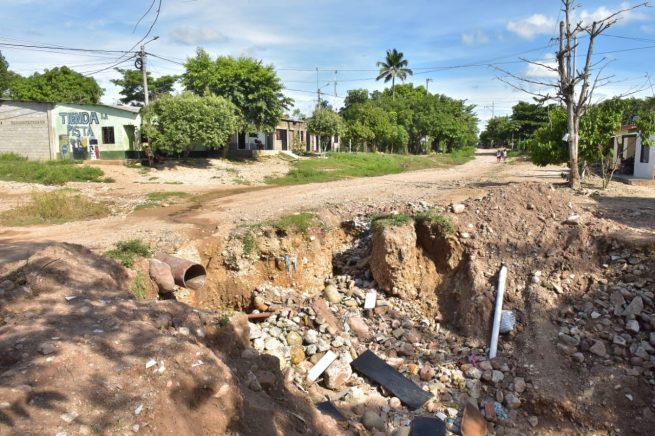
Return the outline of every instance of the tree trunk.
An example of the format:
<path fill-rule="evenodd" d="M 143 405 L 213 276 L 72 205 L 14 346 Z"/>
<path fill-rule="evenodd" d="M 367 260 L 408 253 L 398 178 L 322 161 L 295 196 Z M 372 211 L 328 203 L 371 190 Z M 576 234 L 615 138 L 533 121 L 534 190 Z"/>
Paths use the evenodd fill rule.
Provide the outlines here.
<path fill-rule="evenodd" d="M 578 166 L 579 137 L 578 134 L 579 120 L 575 115 L 573 103 L 569 102 L 567 105 L 567 113 L 568 117 L 567 121 L 569 138 L 568 136 L 570 162 L 569 160 L 570 170 L 569 183 L 571 188 L 575 189 L 579 189 L 581 184 Z"/>
<path fill-rule="evenodd" d="M 395 101 L 395 75 L 392 75 L 392 101 Z"/>

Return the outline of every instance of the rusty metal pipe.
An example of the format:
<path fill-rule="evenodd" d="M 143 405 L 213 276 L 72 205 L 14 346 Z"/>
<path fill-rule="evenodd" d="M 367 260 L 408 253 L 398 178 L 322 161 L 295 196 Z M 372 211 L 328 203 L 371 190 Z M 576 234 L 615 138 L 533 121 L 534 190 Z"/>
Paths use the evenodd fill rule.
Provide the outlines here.
<path fill-rule="evenodd" d="M 206 279 L 206 269 L 201 265 L 197 263 L 163 253 L 158 253 L 153 257 L 169 265 L 173 274 L 176 285 L 196 290 L 200 290 L 204 287 Z"/>

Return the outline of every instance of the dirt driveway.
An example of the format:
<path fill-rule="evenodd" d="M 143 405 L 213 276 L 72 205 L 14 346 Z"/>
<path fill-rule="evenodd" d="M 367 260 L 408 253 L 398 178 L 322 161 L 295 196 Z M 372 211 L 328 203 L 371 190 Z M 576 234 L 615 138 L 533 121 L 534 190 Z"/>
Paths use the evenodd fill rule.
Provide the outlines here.
<path fill-rule="evenodd" d="M 194 189 L 198 195 L 193 202 L 168 207 L 144 210 L 127 215 L 113 216 L 93 221 L 75 222 L 57 225 L 0 229 L 0 263 L 13 263 L 24 259 L 36 250 L 53 241 L 78 243 L 95 250 L 103 250 L 120 240 L 138 238 L 150 241 L 155 247 L 166 248 L 180 247 L 185 241 L 202 237 L 227 235 L 235 226 L 242 223 L 255 222 L 298 211 L 330 208 L 344 213 L 355 212 L 370 205 L 391 205 L 405 202 L 430 201 L 456 201 L 481 194 L 491 187 L 512 182 L 535 181 L 561 183 L 561 167 L 537 167 L 526 161 L 516 161 L 505 164 L 497 164 L 493 150 L 478 150 L 475 159 L 465 164 L 447 169 L 432 169 L 378 177 L 351 179 L 327 183 L 277 187 L 263 185 L 239 186 L 225 186 L 218 189 Z M 143 185 L 135 184 L 131 189 L 142 189 Z"/>

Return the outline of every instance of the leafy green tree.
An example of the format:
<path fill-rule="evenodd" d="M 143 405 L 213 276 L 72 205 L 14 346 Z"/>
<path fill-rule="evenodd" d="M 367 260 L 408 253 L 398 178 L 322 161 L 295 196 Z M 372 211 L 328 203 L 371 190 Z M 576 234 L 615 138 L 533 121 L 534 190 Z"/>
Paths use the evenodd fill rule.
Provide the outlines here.
<path fill-rule="evenodd" d="M 404 53 L 398 52 L 395 48 L 387 50 L 385 60 L 377 62 L 377 66 L 379 69 L 379 74 L 376 80 L 384 79 L 385 84 L 390 81 L 392 82 L 392 98 L 395 99 L 395 80 L 397 76 L 402 82 L 409 76 L 413 75 L 413 71 L 408 68 L 408 60 L 404 58 Z"/>
<path fill-rule="evenodd" d="M 650 147 L 655 145 L 654 141 L 655 129 L 655 97 L 650 97 L 644 101 L 640 108 L 638 117 L 636 117 L 636 125 L 640 133 L 642 144 Z"/>
<path fill-rule="evenodd" d="M 345 128 L 343 120 L 340 115 L 333 111 L 328 109 L 319 107 L 314 111 L 312 115 L 307 121 L 307 125 L 309 132 L 318 136 L 321 142 L 321 150 L 324 151 L 324 147 L 331 137 L 337 137 L 343 135 Z"/>
<path fill-rule="evenodd" d="M 615 155 L 613 138 L 622 125 L 623 114 L 630 104 L 626 100 L 612 99 L 590 107 L 580 121 L 580 139 L 579 143 L 580 151 L 580 156 L 584 162 L 598 162 L 601 167 L 601 174 L 604 190 L 608 185 L 613 175 L 618 168 L 618 162 Z"/>
<path fill-rule="evenodd" d="M 6 94 L 10 87 L 10 83 L 13 78 L 12 73 L 9 69 L 9 65 L 0 50 L 0 98 Z"/>
<path fill-rule="evenodd" d="M 110 80 L 113 84 L 122 88 L 119 94 L 123 96 L 120 100 L 122 103 L 134 106 L 142 106 L 144 102 L 143 76 L 141 70 L 125 69 L 115 69 L 123 76 L 119 79 Z M 149 96 L 150 101 L 154 101 L 159 98 L 165 95 L 171 95 L 175 84 L 179 77 L 172 75 L 164 75 L 154 79 L 148 71 L 147 75 Z"/>
<path fill-rule="evenodd" d="M 372 150 L 376 150 L 418 153 L 425 152 L 431 145 L 434 150 L 450 150 L 462 146 L 474 145 L 477 141 L 477 119 L 473 111 L 475 107 L 439 94 L 428 94 L 424 87 L 416 87 L 412 84 L 403 84 L 395 87 L 395 99 L 393 90 L 375 91 L 369 96 L 367 90 L 353 90 L 348 93 L 341 112 L 348 125 L 348 135 L 358 149 L 368 149 L 370 144 Z M 394 143 L 388 138 L 396 138 L 400 143 Z M 373 137 L 369 136 L 368 131 L 373 132 Z M 362 130 L 364 126 L 369 130 Z M 362 131 L 366 134 L 360 135 Z"/>
<path fill-rule="evenodd" d="M 499 117 L 494 117 L 488 120 L 485 131 L 481 135 L 481 141 L 488 144 L 492 144 L 495 146 L 505 146 L 511 144 L 515 134 L 519 131 L 519 124 L 513 120 L 510 116 L 497 116 Z"/>
<path fill-rule="evenodd" d="M 539 104 L 533 104 L 521 101 L 512 107 L 512 112 L 511 119 L 515 124 L 516 132 L 516 139 L 520 142 L 528 138 L 540 127 L 548 123 L 548 114 L 549 108 Z"/>
<path fill-rule="evenodd" d="M 186 156 L 200 146 L 217 148 L 225 146 L 231 133 L 235 132 L 237 121 L 233 104 L 224 98 L 212 95 L 200 96 L 188 92 L 177 96 L 163 96 L 143 109 L 143 131 L 148 138 L 154 149 L 170 153 L 179 153 Z"/>
<path fill-rule="evenodd" d="M 568 144 L 563 138 L 567 130 L 567 117 L 564 109 L 557 107 L 549 111 L 549 123 L 537 129 L 528 141 L 528 149 L 532 162 L 540 166 L 545 166 L 551 164 L 562 164 L 567 162 L 569 158 L 568 148 Z"/>
<path fill-rule="evenodd" d="M 11 81 L 9 91 L 11 98 L 18 100 L 61 102 L 81 104 L 95 104 L 99 103 L 104 90 L 98 84 L 94 78 L 84 76 L 65 66 L 48 69 L 43 73 L 35 73 L 31 76 L 17 78 Z"/>
<path fill-rule="evenodd" d="M 246 57 L 235 58 L 227 56 L 220 56 L 213 61 L 206 51 L 198 49 L 195 57 L 187 59 L 185 66 L 186 71 L 182 76 L 182 82 L 185 89 L 198 95 L 204 95 L 210 93 L 226 98 L 235 105 L 239 119 L 238 126 L 240 131 L 259 131 L 272 132 L 276 127 L 285 110 L 294 102 L 283 94 L 283 85 L 272 65 L 263 65 L 261 61 Z"/>

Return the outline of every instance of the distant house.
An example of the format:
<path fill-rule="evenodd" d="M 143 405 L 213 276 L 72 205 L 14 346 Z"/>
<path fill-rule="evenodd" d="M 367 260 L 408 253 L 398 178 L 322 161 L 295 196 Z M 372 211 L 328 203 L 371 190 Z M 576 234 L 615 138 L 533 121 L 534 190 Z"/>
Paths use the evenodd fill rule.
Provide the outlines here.
<path fill-rule="evenodd" d="M 320 152 L 318 140 L 316 136 L 309 133 L 306 123 L 301 120 L 297 120 L 289 117 L 285 117 L 280 120 L 277 126 L 274 133 L 255 132 L 234 134 L 230 138 L 228 146 L 230 155 L 235 156 L 245 156 L 249 157 L 258 155 L 275 154 L 281 151 L 289 151 L 301 149 L 307 152 Z M 339 149 L 339 145 L 338 138 L 332 138 L 326 148 L 327 151 Z"/>
<path fill-rule="evenodd" d="M 614 138 L 614 149 L 617 160 L 618 168 L 617 172 L 619 175 L 630 176 L 641 179 L 655 179 L 655 147 L 650 147 L 642 144 L 642 139 L 635 125 L 626 125 L 618 132 Z"/>
<path fill-rule="evenodd" d="M 86 105 L 62 103 L 7 100 L 0 100 L 0 153 L 13 152 L 31 159 L 49 160 L 54 159 L 121 159 L 137 156 L 140 121 L 139 108 L 126 106 Z"/>

